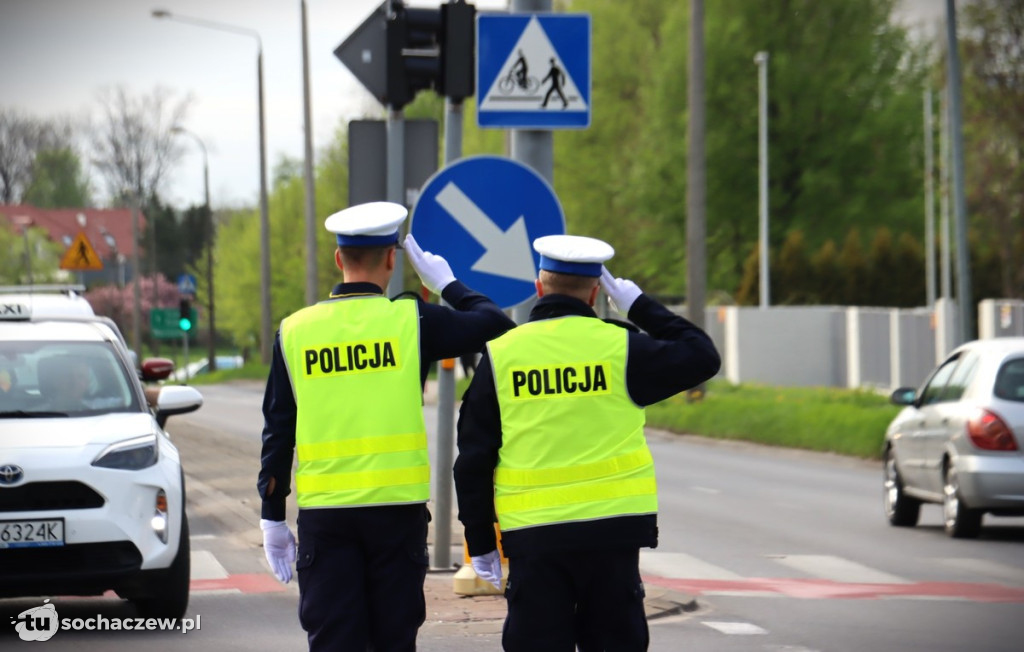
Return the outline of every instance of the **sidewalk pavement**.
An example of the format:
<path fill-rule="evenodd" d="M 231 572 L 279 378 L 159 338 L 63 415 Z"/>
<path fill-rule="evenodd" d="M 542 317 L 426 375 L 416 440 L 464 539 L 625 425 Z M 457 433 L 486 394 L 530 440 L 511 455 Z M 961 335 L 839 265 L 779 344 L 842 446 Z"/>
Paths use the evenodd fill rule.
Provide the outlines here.
<path fill-rule="evenodd" d="M 422 629 L 437 635 L 476 635 L 500 633 L 507 609 L 504 597 L 499 595 L 465 596 L 455 594 L 453 587 L 454 571 L 430 571 L 424 585 L 426 604 L 426 621 Z M 694 597 L 662 587 L 646 584 L 645 609 L 648 621 L 694 611 L 698 606 Z"/>

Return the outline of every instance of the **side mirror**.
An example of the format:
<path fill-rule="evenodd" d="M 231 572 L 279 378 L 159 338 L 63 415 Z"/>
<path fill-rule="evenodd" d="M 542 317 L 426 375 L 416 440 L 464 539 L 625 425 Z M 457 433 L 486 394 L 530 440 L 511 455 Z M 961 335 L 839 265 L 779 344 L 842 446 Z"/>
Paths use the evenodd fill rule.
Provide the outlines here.
<path fill-rule="evenodd" d="M 140 379 L 147 382 L 165 380 L 170 374 L 174 368 L 174 364 L 172 360 L 164 358 L 147 358 L 142 361 L 140 372 Z"/>
<path fill-rule="evenodd" d="M 890 397 L 890 402 L 896 405 L 909 406 L 915 404 L 916 394 L 916 388 L 902 387 L 895 390 Z"/>
<path fill-rule="evenodd" d="M 167 419 L 171 416 L 193 412 L 200 408 L 203 402 L 202 396 L 198 390 L 188 386 L 166 385 L 161 387 L 156 402 L 156 419 L 162 429 L 166 423 Z"/>

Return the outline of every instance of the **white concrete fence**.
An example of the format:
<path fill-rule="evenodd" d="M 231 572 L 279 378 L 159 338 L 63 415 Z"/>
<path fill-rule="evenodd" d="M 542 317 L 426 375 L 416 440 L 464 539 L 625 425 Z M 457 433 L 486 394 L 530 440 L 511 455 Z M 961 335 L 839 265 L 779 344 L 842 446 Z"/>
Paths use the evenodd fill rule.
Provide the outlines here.
<path fill-rule="evenodd" d="M 903 386 L 918 387 L 927 375 L 956 346 L 957 310 L 954 302 L 940 299 L 934 309 L 923 308 L 905 309 L 830 306 L 718 307 L 707 308 L 705 326 L 723 357 L 721 376 L 734 383 L 747 382 L 786 386 L 823 386 L 888 390 Z M 1024 301 L 987 299 L 979 303 L 978 332 L 981 339 L 1024 335 Z"/>

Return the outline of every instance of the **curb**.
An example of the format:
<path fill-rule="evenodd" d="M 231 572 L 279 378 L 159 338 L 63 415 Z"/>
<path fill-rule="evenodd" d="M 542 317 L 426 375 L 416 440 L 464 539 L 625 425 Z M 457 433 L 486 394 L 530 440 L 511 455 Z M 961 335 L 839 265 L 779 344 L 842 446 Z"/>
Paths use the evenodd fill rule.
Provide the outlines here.
<path fill-rule="evenodd" d="M 430 628 L 456 628 L 461 631 L 469 627 L 478 633 L 499 631 L 506 614 L 505 601 L 500 594 L 459 595 L 455 593 L 456 571 L 431 570 L 424 588 L 428 606 L 428 624 Z M 646 595 L 644 605 L 646 620 L 652 621 L 693 612 L 699 608 L 696 598 L 689 594 L 650 584 L 645 584 Z"/>

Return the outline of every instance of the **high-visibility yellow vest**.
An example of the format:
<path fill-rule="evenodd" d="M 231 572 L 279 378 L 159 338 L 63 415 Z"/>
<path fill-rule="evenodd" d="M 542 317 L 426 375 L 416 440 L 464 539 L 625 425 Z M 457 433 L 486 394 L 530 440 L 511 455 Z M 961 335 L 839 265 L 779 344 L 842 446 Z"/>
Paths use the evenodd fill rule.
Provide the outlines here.
<path fill-rule="evenodd" d="M 420 380 L 419 319 L 416 301 L 391 301 L 382 295 L 324 302 L 303 309 L 286 318 L 281 325 L 281 343 L 295 395 L 297 410 L 296 437 L 296 491 L 299 508 L 423 503 L 429 499 L 429 467 Z"/>
<path fill-rule="evenodd" d="M 654 464 L 643 434 L 646 413 L 630 399 L 625 383 L 628 331 L 595 318 L 573 316 L 525 323 L 489 343 L 501 418 L 502 440 L 495 476 L 495 507 L 502 531 L 549 524 L 656 513 L 657 501 Z"/>

